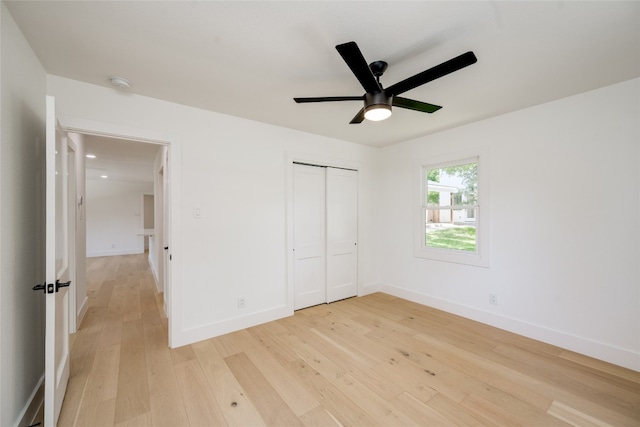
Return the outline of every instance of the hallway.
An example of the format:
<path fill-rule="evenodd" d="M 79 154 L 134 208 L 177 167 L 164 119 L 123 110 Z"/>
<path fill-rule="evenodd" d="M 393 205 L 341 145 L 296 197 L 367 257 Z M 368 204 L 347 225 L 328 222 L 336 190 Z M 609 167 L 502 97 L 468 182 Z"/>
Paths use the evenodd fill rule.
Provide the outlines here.
<path fill-rule="evenodd" d="M 70 337 L 71 371 L 69 383 L 59 422 L 59 426 L 113 425 L 122 422 L 130 422 L 132 426 L 150 424 L 149 412 L 151 408 L 150 386 L 163 385 L 157 381 L 173 381 L 178 391 L 174 371 L 170 368 L 161 376 L 152 374 L 150 379 L 146 374 L 151 370 L 163 371 L 164 363 L 171 362 L 171 351 L 167 346 L 167 323 L 162 306 L 162 295 L 156 293 L 153 277 L 148 265 L 147 254 L 87 258 L 87 293 L 89 300 L 89 309 L 79 331 Z M 159 404 L 163 404 L 162 399 L 154 399 Z"/>

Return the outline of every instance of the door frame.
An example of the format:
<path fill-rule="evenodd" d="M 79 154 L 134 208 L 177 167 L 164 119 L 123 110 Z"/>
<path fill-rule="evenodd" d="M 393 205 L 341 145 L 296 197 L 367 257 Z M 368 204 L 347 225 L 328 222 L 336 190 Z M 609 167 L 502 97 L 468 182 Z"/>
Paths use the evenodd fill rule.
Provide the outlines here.
<path fill-rule="evenodd" d="M 71 285 L 68 290 L 69 294 L 69 332 L 74 334 L 77 330 L 79 325 L 79 318 L 77 310 L 77 294 L 76 290 L 77 282 L 77 263 L 76 242 L 77 220 L 77 170 L 76 157 L 78 153 L 78 148 L 74 141 L 69 137 L 65 137 L 67 148 L 67 183 L 68 223 L 67 233 L 68 247 L 69 280 L 71 281 Z"/>
<path fill-rule="evenodd" d="M 343 158 L 329 157 L 317 154 L 294 152 L 287 152 L 285 164 L 286 206 L 286 273 L 287 280 L 286 291 L 285 295 L 287 308 L 292 314 L 294 311 L 295 287 L 295 282 L 294 267 L 295 263 L 293 251 L 294 247 L 294 223 L 293 206 L 294 200 L 293 196 L 294 192 L 293 185 L 294 176 L 293 167 L 294 163 L 299 163 L 322 167 L 331 167 L 354 170 L 358 172 L 358 192 L 362 187 L 361 178 L 362 163 L 358 161 Z M 362 295 L 362 290 L 360 284 L 360 263 L 358 263 L 358 278 L 357 295 Z M 358 196 L 358 218 L 362 211 L 360 205 L 362 199 Z M 361 224 L 358 220 L 358 235 L 360 235 L 360 230 Z"/>
<path fill-rule="evenodd" d="M 68 132 L 122 139 L 167 146 L 168 164 L 168 170 L 170 174 L 168 178 L 168 185 L 164 190 L 169 203 L 165 203 L 167 210 L 164 215 L 170 219 L 166 223 L 166 241 L 170 242 L 170 255 L 172 259 L 170 269 L 165 264 L 168 274 L 165 285 L 165 298 L 166 312 L 168 319 L 168 345 L 172 348 L 177 347 L 182 340 L 180 335 L 183 330 L 182 325 L 182 299 L 181 290 L 179 286 L 182 268 L 181 257 L 176 255 L 181 254 L 181 191 L 181 136 L 174 134 L 91 120 L 76 117 L 61 115 L 59 120 L 63 129 Z"/>

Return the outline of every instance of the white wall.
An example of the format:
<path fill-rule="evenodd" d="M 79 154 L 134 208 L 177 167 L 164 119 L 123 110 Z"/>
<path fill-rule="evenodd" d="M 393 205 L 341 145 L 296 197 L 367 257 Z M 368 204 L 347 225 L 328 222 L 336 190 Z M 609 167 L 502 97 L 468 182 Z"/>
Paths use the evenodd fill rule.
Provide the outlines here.
<path fill-rule="evenodd" d="M 260 123 L 116 91 L 54 76 L 48 76 L 48 92 L 55 96 L 64 115 L 113 124 L 120 128 L 147 129 L 179 136 L 181 160 L 180 189 L 172 195 L 181 201 L 172 214 L 181 218 L 178 225 L 181 243 L 172 242 L 172 268 L 177 275 L 173 281 L 171 320 L 175 328 L 171 334 L 174 345 L 184 344 L 291 314 L 293 305 L 288 297 L 286 241 L 286 191 L 287 155 L 292 152 L 302 153 L 307 157 L 334 158 L 360 164 L 359 183 L 359 282 L 361 287 L 378 281 L 375 248 L 376 229 L 372 214 L 375 210 L 373 180 L 376 155 L 375 149 Z M 237 308 L 237 297 L 247 295 L 245 309 Z M 192 210 L 200 207 L 202 218 L 194 218 Z"/>
<path fill-rule="evenodd" d="M 46 74 L 39 61 L 20 32 L 5 6 L 0 4 L 0 85 L 1 89 L 0 120 L 0 379 L 0 426 L 28 425 L 30 421 L 25 415 L 29 404 L 40 385 L 44 374 L 44 293 L 31 291 L 31 287 L 44 281 L 44 153 Z"/>
<path fill-rule="evenodd" d="M 382 290 L 640 371 L 640 224 L 639 79 L 630 81 L 454 129 L 380 150 L 384 160 L 380 177 L 381 227 Z M 414 189 L 412 169 L 415 160 L 435 157 L 478 147 L 487 147 L 490 152 L 490 268 L 482 268 L 415 258 L 412 252 Z M 498 294 L 498 305 L 489 305 L 489 293 Z"/>
<path fill-rule="evenodd" d="M 153 183 L 138 183 L 113 181 L 106 180 L 86 180 L 86 222 L 87 226 L 86 237 L 86 253 L 89 257 L 144 253 L 144 238 L 138 235 L 143 228 L 143 194 L 153 192 Z"/>

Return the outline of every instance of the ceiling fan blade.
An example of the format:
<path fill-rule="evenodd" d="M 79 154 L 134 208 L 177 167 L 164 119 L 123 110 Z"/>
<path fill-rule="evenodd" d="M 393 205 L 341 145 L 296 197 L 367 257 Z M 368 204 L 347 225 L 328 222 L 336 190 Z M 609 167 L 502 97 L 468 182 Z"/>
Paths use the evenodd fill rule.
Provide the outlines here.
<path fill-rule="evenodd" d="M 401 97 L 394 97 L 392 105 L 403 108 L 417 111 L 427 113 L 432 113 L 442 108 L 442 106 L 435 105 Z"/>
<path fill-rule="evenodd" d="M 477 58 L 473 52 L 470 51 L 465 53 L 440 64 L 397 83 L 385 89 L 385 93 L 389 95 L 397 95 L 439 78 L 473 64 L 477 62 Z"/>
<path fill-rule="evenodd" d="M 363 122 L 365 118 L 364 113 L 364 107 L 363 107 L 350 122 L 350 124 L 358 124 Z"/>
<path fill-rule="evenodd" d="M 363 101 L 364 97 L 362 96 L 336 96 L 332 97 L 301 97 L 293 98 L 296 103 L 304 103 L 321 102 L 344 101 Z"/>
<path fill-rule="evenodd" d="M 359 81 L 366 92 L 372 93 L 381 91 L 381 88 L 363 56 L 360 50 L 355 42 L 351 41 L 343 44 L 337 45 L 336 48 L 355 76 Z"/>

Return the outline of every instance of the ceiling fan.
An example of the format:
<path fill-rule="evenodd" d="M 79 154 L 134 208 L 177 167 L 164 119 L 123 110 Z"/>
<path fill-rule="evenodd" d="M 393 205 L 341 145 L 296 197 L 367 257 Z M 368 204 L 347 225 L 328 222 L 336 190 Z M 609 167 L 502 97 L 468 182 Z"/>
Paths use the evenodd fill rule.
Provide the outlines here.
<path fill-rule="evenodd" d="M 476 56 L 470 51 L 442 63 L 399 82 L 385 89 L 380 83 L 380 78 L 387 68 L 388 64 L 384 61 L 375 61 L 368 65 L 356 43 L 352 41 L 337 45 L 336 48 L 366 92 L 363 96 L 301 97 L 294 98 L 294 102 L 301 103 L 342 101 L 364 101 L 364 106 L 351 121 L 350 124 L 360 124 L 365 118 L 374 121 L 384 120 L 390 116 L 392 106 L 428 113 L 432 113 L 443 107 L 398 96 L 403 93 L 434 80 L 478 62 Z"/>

